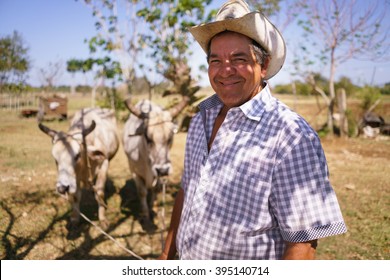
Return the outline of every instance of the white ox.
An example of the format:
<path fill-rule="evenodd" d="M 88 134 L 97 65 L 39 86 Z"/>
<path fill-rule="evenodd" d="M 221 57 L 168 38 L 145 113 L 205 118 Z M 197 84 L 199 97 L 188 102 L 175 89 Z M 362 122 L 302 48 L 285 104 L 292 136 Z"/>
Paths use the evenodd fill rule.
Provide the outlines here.
<path fill-rule="evenodd" d="M 98 216 L 102 227 L 106 228 L 108 225 L 105 215 L 106 206 L 105 201 L 105 186 L 109 165 L 109 161 L 113 158 L 117 151 L 119 146 L 119 140 L 116 129 L 116 120 L 114 112 L 108 109 L 92 108 L 85 108 L 75 114 L 70 125 L 68 132 L 56 131 L 49 128 L 39 123 L 39 128 L 53 139 L 52 156 L 54 157 L 58 171 L 58 176 L 56 186 L 57 191 L 61 194 L 67 194 L 72 205 L 71 226 L 75 226 L 79 221 L 80 217 L 79 213 L 81 194 L 81 181 L 85 187 L 93 187 L 96 199 L 98 203 Z"/>
<path fill-rule="evenodd" d="M 176 127 L 173 120 L 185 107 L 188 103 L 188 98 L 186 97 L 171 110 L 164 110 L 159 106 L 147 100 L 139 101 L 134 107 L 131 103 L 129 98 L 125 103 L 131 113 L 124 127 L 123 136 L 123 146 L 128 159 L 129 166 L 134 178 L 141 206 L 140 222 L 146 232 L 153 232 L 156 228 L 153 222 L 153 213 L 152 209 L 155 198 L 155 193 L 156 187 L 160 186 L 161 182 L 160 178 L 168 175 L 172 172 L 172 167 L 169 155 L 169 151 L 173 141 L 173 138 Z"/>

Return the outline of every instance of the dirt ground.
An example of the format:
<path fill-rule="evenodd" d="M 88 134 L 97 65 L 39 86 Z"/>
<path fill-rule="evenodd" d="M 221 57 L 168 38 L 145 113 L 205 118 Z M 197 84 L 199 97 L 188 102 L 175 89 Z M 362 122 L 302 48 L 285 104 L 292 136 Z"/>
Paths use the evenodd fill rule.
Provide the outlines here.
<path fill-rule="evenodd" d="M 130 174 L 124 153 L 121 146 L 110 167 L 106 193 L 108 206 L 107 217 L 110 222 L 107 232 L 117 243 L 108 238 L 96 227 L 86 221 L 82 222 L 78 230 L 71 235 L 67 229 L 70 208 L 67 201 L 55 193 L 56 168 L 50 154 L 51 146 L 50 138 L 40 132 L 35 119 L 21 119 L 14 114 L 0 112 L 0 218 L 0 259 L 48 260 L 57 259 L 134 259 L 134 257 L 120 247 L 125 247 L 144 259 L 155 259 L 160 253 L 169 222 L 174 195 L 179 187 L 182 168 L 184 146 L 186 134 L 181 132 L 176 135 L 171 154 L 174 170 L 167 188 L 165 203 L 160 191 L 154 210 L 156 214 L 155 220 L 158 230 L 153 234 L 146 234 L 142 229 L 137 219 L 139 210 L 135 187 Z M 318 259 L 390 259 L 390 227 L 389 223 L 390 203 L 389 181 L 390 167 L 390 141 L 388 136 L 377 140 L 359 138 L 347 139 L 321 139 L 328 160 L 331 181 L 337 194 L 349 232 L 343 235 L 320 240 L 317 255 Z M 98 222 L 96 211 L 98 207 L 90 190 L 84 191 L 81 212 L 94 222 Z M 47 122 L 47 125 L 56 129 L 66 130 L 68 122 Z"/>

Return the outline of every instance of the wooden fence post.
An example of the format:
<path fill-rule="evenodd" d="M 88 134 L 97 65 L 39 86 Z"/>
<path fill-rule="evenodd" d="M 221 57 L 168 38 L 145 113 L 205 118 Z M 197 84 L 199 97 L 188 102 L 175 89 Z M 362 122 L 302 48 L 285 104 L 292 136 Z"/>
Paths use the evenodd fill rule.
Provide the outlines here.
<path fill-rule="evenodd" d="M 340 136 L 343 137 L 348 137 L 348 121 L 346 113 L 347 109 L 347 102 L 346 93 L 345 89 L 342 88 L 337 91 L 338 101 L 338 105 L 340 117 Z"/>

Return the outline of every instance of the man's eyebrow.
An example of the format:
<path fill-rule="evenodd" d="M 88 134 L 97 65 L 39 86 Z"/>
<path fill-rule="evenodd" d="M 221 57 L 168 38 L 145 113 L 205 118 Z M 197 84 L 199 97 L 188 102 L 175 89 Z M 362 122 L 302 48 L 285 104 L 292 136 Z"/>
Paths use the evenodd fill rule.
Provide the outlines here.
<path fill-rule="evenodd" d="M 219 56 L 216 54 L 211 53 L 209 56 L 209 58 L 215 58 Z"/>
<path fill-rule="evenodd" d="M 233 55 L 231 56 L 236 57 L 246 57 L 249 55 L 247 53 L 243 52 L 239 52 L 237 53 L 233 53 Z"/>

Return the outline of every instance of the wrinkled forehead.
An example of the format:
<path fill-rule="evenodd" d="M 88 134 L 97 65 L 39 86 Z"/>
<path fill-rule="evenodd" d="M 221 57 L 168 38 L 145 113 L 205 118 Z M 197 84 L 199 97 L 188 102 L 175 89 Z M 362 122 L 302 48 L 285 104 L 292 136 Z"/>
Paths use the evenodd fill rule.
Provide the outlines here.
<path fill-rule="evenodd" d="M 249 50 L 251 45 L 252 44 L 254 40 L 242 34 L 236 32 L 230 31 L 224 31 L 222 32 L 217 34 L 213 37 L 210 39 L 208 47 L 208 52 L 210 56 L 211 51 L 216 52 L 220 50 L 221 46 L 225 48 L 236 49 L 242 49 Z"/>

